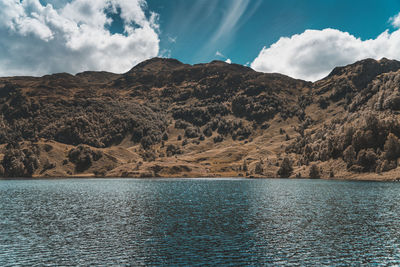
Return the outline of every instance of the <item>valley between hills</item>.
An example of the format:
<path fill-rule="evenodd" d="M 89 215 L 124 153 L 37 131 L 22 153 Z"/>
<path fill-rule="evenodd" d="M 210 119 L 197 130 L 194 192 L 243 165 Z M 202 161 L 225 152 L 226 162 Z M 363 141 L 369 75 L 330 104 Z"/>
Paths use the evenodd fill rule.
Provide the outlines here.
<path fill-rule="evenodd" d="M 88 71 L 74 75 L 61 73 L 37 77 L 0 77 L 0 177 L 136 177 L 140 178 L 161 177 L 263 177 L 380 180 L 398 180 L 400 176 L 400 62 L 384 58 L 380 60 L 366 59 L 347 66 L 337 67 L 326 77 L 313 83 L 274 73 L 259 73 L 245 66 L 216 61 L 205 64 L 186 65 L 174 59 L 154 58 L 137 65 L 125 74 Z"/>

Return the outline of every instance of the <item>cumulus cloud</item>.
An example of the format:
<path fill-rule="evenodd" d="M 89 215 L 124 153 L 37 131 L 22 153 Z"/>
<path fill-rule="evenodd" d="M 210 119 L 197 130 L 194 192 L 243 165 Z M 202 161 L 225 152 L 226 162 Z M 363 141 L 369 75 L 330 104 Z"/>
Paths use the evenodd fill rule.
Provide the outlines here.
<path fill-rule="evenodd" d="M 157 14 L 147 11 L 146 0 L 74 0 L 66 2 L 54 1 L 55 7 L 50 2 L 43 6 L 39 0 L 1 0 L 0 5 L 0 76 L 17 75 L 40 75 L 57 72 L 69 72 L 74 73 L 85 70 L 105 70 L 119 73 L 127 71 L 134 65 L 144 60 L 157 55 L 159 51 L 159 44 Z M 106 28 L 113 22 L 108 13 L 119 14 L 123 22 L 123 34 L 112 33 Z"/>
<path fill-rule="evenodd" d="M 269 47 L 264 47 L 259 54 L 251 64 L 252 68 L 258 71 L 267 72 L 279 72 L 297 78 L 314 81 L 325 77 L 334 67 L 346 65 L 362 59 L 369 58 L 379 59 L 385 57 L 395 59 L 400 59 L 400 29 L 391 33 L 387 30 L 374 39 L 366 40 L 362 40 L 348 33 L 333 29 L 325 29 L 323 30 L 307 30 L 303 33 L 294 35 L 290 37 L 283 37 Z"/>
<path fill-rule="evenodd" d="M 233 63 L 232 62 L 231 59 L 228 58 L 228 60 L 227 58 L 225 62 L 229 64 Z"/>

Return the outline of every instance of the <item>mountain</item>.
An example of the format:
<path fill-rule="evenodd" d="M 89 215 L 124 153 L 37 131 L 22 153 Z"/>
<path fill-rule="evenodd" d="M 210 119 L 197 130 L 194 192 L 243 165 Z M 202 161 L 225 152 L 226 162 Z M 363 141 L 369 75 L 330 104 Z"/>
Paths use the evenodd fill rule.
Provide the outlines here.
<path fill-rule="evenodd" d="M 88 71 L 74 75 L 62 73 L 36 77 L 0 77 L 0 175 L 4 177 L 67 177 L 71 176 L 128 177 L 238 177 L 297 177 L 390 180 L 399 178 L 400 136 L 399 112 L 400 108 L 400 62 L 386 59 L 376 60 L 366 59 L 347 66 L 335 68 L 326 78 L 313 83 L 295 79 L 284 75 L 260 73 L 244 66 L 217 61 L 204 64 L 187 65 L 174 59 L 154 58 L 137 65 L 124 74 Z"/>

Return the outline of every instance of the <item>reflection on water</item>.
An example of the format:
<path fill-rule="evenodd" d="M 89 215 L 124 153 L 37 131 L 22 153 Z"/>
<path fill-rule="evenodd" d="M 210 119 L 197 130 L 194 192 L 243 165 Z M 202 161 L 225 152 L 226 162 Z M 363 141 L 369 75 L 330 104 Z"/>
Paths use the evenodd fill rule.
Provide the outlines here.
<path fill-rule="evenodd" d="M 110 180 L 74 179 L 76 180 L 0 181 L 0 266 L 25 265 L 179 265 L 231 265 L 246 264 L 251 265 L 274 264 L 326 265 L 345 264 L 400 264 L 400 183 L 352 182 L 308 180 L 207 180 L 203 179 L 147 180 L 123 179 Z"/>

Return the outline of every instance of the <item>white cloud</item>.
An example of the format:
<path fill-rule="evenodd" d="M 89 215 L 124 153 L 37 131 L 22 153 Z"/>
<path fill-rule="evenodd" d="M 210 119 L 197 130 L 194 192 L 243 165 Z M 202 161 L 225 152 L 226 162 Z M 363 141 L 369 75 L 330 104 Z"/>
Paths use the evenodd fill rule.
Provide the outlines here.
<path fill-rule="evenodd" d="M 389 22 L 391 22 L 392 26 L 398 28 L 400 28 L 400 13 L 398 13 L 398 14 L 394 16 L 389 19 Z"/>
<path fill-rule="evenodd" d="M 195 57 L 201 57 L 205 55 L 212 55 L 212 54 L 216 46 L 221 49 L 225 48 L 230 42 L 235 35 L 237 31 L 240 27 L 250 16 L 254 12 L 246 12 L 250 4 L 250 0 L 237 0 L 233 1 L 227 1 L 223 7 L 223 12 L 219 18 L 219 22 L 215 24 L 214 30 L 210 38 L 202 48 L 198 50 Z M 261 1 L 255 1 L 254 6 L 258 6 Z M 218 2 L 216 1 L 209 1 L 212 2 Z M 207 3 L 208 6 L 208 2 L 203 2 Z"/>
<path fill-rule="evenodd" d="M 362 40 L 346 32 L 342 32 L 335 29 L 325 29 L 323 30 L 307 30 L 303 33 L 294 35 L 289 38 L 283 37 L 269 47 L 264 47 L 256 58 L 251 64 L 252 68 L 258 71 L 267 72 L 279 72 L 297 78 L 313 81 L 325 77 L 334 67 L 349 64 L 361 59 L 370 58 L 378 59 L 385 57 L 395 59 L 400 59 L 400 29 L 391 33 L 387 30 L 374 39 L 366 40 Z"/>
<path fill-rule="evenodd" d="M 121 73 L 126 71 L 141 61 L 157 55 L 159 51 L 159 44 L 157 14 L 150 12 L 150 16 L 146 16 L 146 0 L 73 0 L 62 5 L 57 0 L 57 8 L 50 4 L 44 6 L 37 0 L 0 0 L 0 76 L 17 75 L 41 75 L 56 72 L 69 72 L 74 73 L 85 70 L 103 70 Z M 107 28 L 113 21 L 105 14 L 106 10 L 117 12 L 118 7 L 121 11 L 121 15 L 124 25 L 124 34 L 111 34 Z"/>
<path fill-rule="evenodd" d="M 225 62 L 229 64 L 233 63 L 232 62 L 231 59 L 228 58 L 223 54 L 219 51 L 216 51 L 215 56 L 225 59 Z"/>
<path fill-rule="evenodd" d="M 159 52 L 158 56 L 162 58 L 171 58 L 171 55 L 172 53 L 170 49 L 163 49 Z"/>
<path fill-rule="evenodd" d="M 226 58 L 225 55 L 223 55 L 220 51 L 216 51 L 215 55 L 219 57 L 221 57 Z"/>
<path fill-rule="evenodd" d="M 177 39 L 177 37 L 174 37 L 168 36 L 168 42 L 172 43 L 176 43 Z"/>
<path fill-rule="evenodd" d="M 231 4 L 219 26 L 210 41 L 212 43 L 214 43 L 221 39 L 221 38 L 226 37 L 234 32 L 234 30 L 241 18 L 245 12 L 249 4 L 250 0 L 235 0 L 237 1 L 232 1 Z"/>

